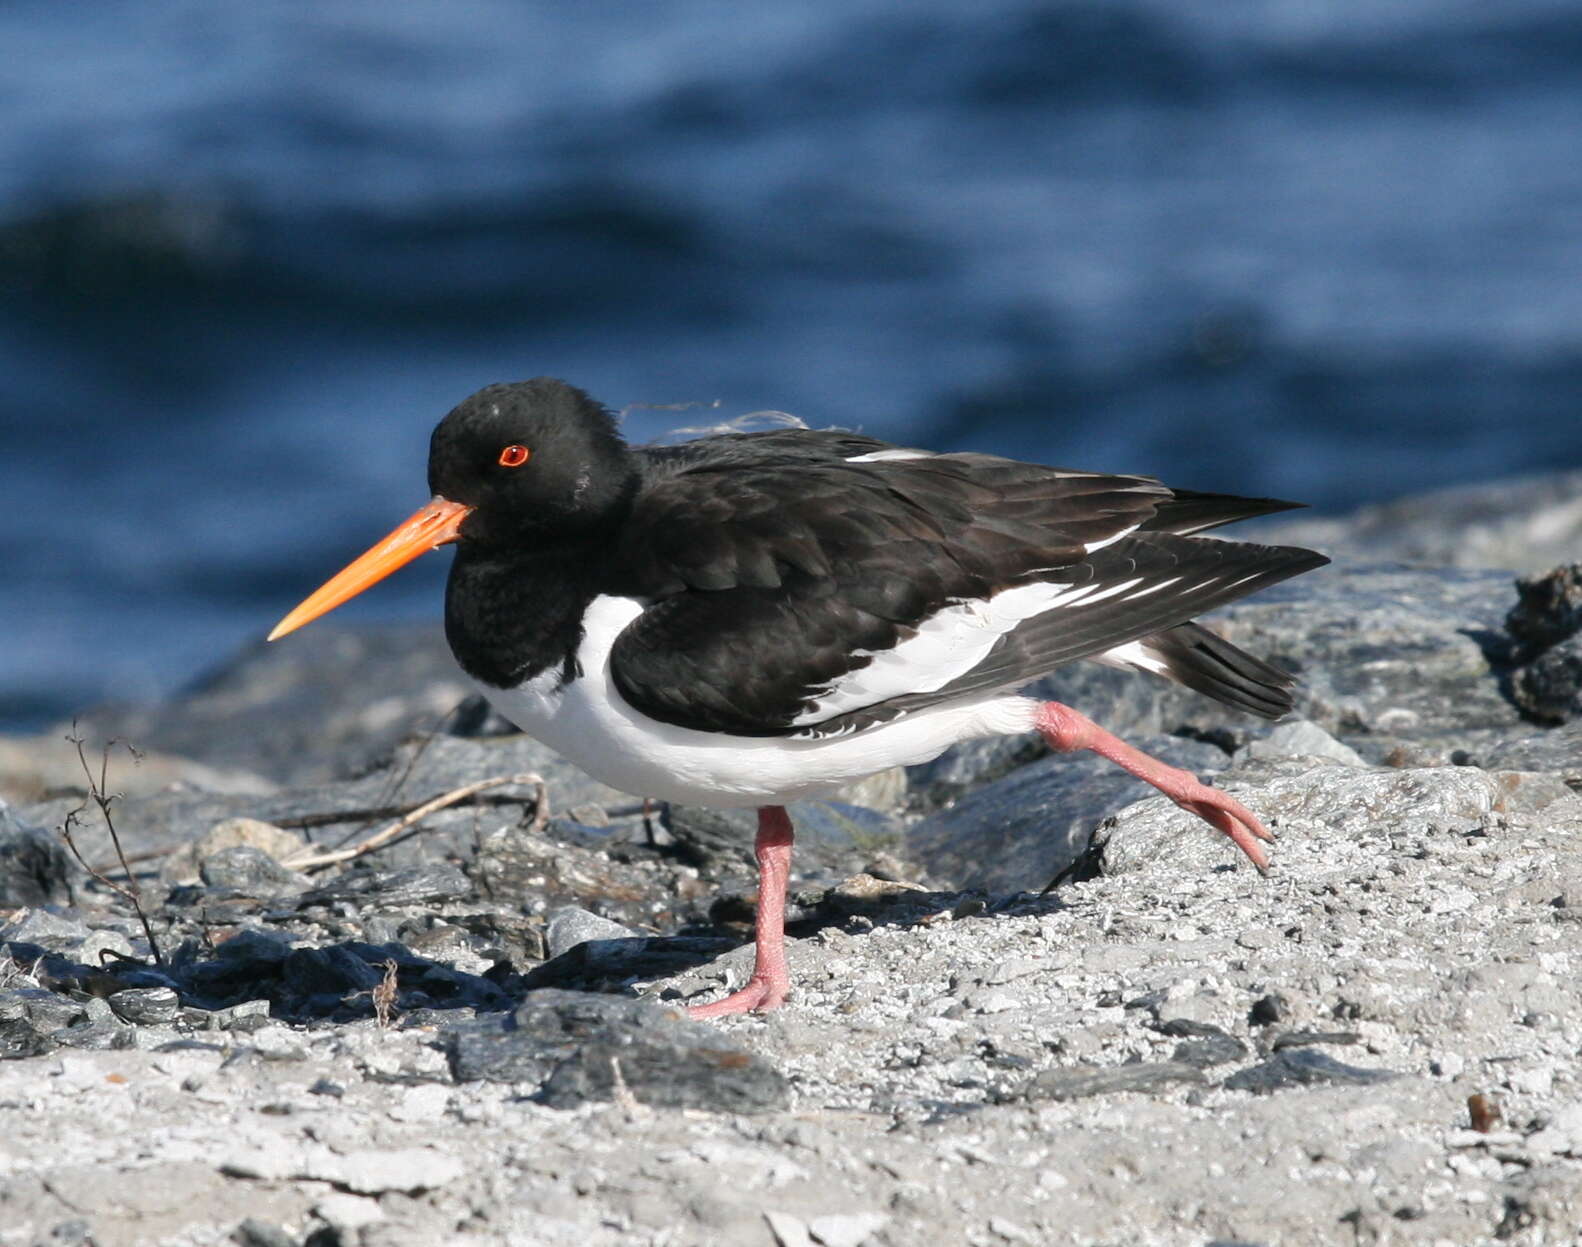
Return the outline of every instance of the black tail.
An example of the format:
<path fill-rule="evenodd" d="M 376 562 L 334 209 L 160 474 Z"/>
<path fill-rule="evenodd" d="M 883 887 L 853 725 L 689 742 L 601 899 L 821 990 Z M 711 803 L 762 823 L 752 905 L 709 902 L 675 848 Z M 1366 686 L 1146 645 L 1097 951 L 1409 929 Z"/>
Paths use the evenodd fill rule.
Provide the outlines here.
<path fill-rule="evenodd" d="M 1139 644 L 1153 658 L 1163 664 L 1162 675 L 1222 703 L 1272 720 L 1292 711 L 1295 676 L 1248 653 L 1195 622 L 1188 622 L 1142 639 Z"/>
<path fill-rule="evenodd" d="M 1173 497 L 1158 502 L 1153 516 L 1142 524 L 1139 531 L 1190 535 L 1237 521 L 1274 513 L 1303 508 L 1306 504 L 1266 498 L 1249 498 L 1172 488 Z"/>

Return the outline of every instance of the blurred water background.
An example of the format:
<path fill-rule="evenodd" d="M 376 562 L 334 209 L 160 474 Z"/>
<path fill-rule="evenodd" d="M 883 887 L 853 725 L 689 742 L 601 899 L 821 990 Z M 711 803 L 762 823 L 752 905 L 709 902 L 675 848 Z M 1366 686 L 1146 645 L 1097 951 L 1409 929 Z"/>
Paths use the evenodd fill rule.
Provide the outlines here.
<path fill-rule="evenodd" d="M 150 698 L 220 661 L 422 501 L 428 429 L 452 404 L 486 382 L 553 373 L 613 405 L 717 403 L 683 412 L 634 406 L 625 423 L 635 439 L 768 407 L 908 442 L 1161 475 L 1177 485 L 1301 498 L 1329 510 L 1462 481 L 1582 463 L 1582 7 L 1569 0 L 1268 0 L 1061 2 L 901 0 L 540 4 L 509 0 L 136 0 L 127 4 L 13 0 L 0 10 L 0 639 L 0 728 L 34 728 L 97 698 Z M 437 618 L 445 558 L 430 559 L 346 609 L 360 618 Z"/>

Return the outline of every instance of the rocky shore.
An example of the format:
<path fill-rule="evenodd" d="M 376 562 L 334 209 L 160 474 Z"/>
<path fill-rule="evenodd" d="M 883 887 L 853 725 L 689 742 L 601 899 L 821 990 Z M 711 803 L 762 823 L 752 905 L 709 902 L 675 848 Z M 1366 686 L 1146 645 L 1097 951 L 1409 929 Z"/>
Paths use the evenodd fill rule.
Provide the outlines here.
<path fill-rule="evenodd" d="M 751 963 L 751 815 L 655 806 L 593 782 L 471 701 L 435 630 L 315 630 L 241 655 L 170 703 L 84 714 L 86 778 L 66 728 L 0 745 L 0 1244 L 215 1244 L 404 1247 L 432 1244 L 1071 1244 L 1562 1243 L 1582 1232 L 1582 474 L 1419 497 L 1343 520 L 1265 523 L 1261 537 L 1315 542 L 1338 563 L 1222 612 L 1214 623 L 1237 643 L 1302 674 L 1298 719 L 1270 727 L 1146 677 L 1078 665 L 1045 688 L 1167 760 L 1215 777 L 1280 833 L 1268 879 L 1191 817 L 1096 759 L 1046 757 L 1036 739 L 978 742 L 793 812 L 799 835 L 791 918 L 792 1002 L 775 1015 L 697 1024 L 674 1007 L 738 983 Z M 91 788 L 106 796 L 128 877 Z"/>

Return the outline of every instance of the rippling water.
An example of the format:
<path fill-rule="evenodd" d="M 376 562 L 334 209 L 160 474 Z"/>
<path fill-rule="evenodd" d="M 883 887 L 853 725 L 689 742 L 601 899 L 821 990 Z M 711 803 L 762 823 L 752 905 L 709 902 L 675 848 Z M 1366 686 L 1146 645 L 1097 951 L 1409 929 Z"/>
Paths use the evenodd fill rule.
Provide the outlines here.
<path fill-rule="evenodd" d="M 1582 10 L 1561 0 L 1472 3 L 1234 0 L 1218 4 L 804 0 L 796 5 L 267 2 L 228 6 L 170 0 L 83 6 L 14 2 L 0 13 L 0 477 L 11 520 L 0 531 L 7 590 L 0 598 L 0 727 L 33 726 L 100 696 L 152 696 L 225 656 L 421 499 L 427 430 L 449 406 L 482 383 L 550 372 L 622 406 L 697 402 L 709 420 L 766 407 L 910 441 L 1161 475 L 1184 485 L 1300 497 L 1330 509 L 1461 480 L 1582 463 Z M 350 609 L 365 618 L 437 616 L 442 566 L 416 568 Z M 633 406 L 626 427 L 643 439 L 699 415 Z"/>

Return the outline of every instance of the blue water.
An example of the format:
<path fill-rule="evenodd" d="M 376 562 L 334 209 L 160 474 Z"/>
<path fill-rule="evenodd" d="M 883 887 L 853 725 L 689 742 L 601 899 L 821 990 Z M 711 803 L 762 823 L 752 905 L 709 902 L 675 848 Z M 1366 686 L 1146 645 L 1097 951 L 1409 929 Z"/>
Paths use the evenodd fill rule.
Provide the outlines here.
<path fill-rule="evenodd" d="M 0 728 L 34 727 L 99 698 L 156 696 L 224 658 L 422 500 L 427 430 L 450 405 L 483 383 L 550 372 L 586 386 L 612 405 L 705 403 L 692 411 L 632 409 L 626 425 L 635 438 L 768 407 L 915 443 L 985 449 L 1083 466 L 1158 473 L 1179 485 L 1303 498 L 1329 510 L 1469 479 L 1582 464 L 1582 9 L 1568 0 L 1367 0 L 1078 3 L 809 0 L 768 7 L 711 1 L 566 5 L 407 0 L 12 2 L 0 10 L 0 536 Z M 436 617 L 444 559 L 436 556 L 346 610 L 361 619 Z"/>

